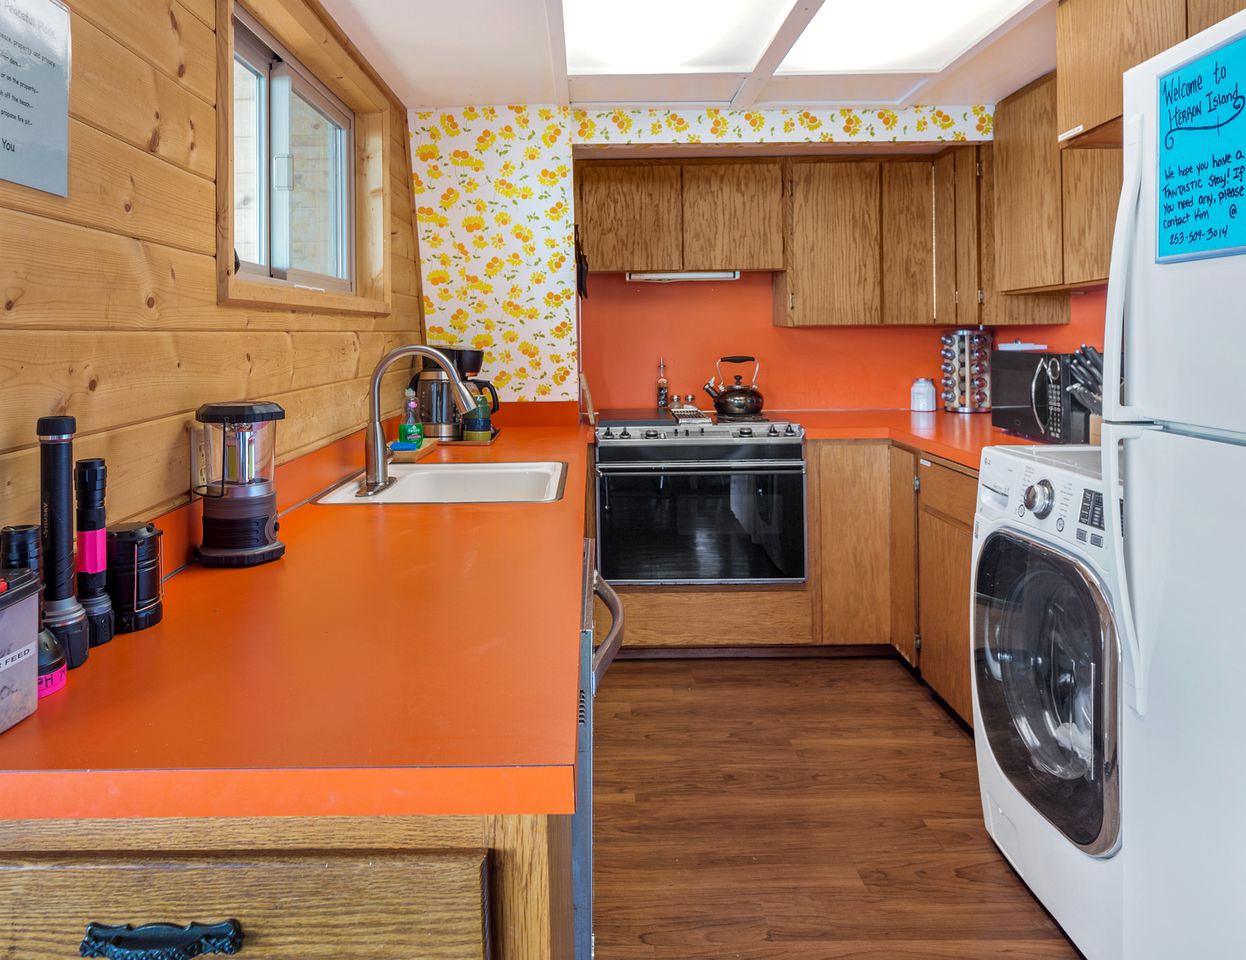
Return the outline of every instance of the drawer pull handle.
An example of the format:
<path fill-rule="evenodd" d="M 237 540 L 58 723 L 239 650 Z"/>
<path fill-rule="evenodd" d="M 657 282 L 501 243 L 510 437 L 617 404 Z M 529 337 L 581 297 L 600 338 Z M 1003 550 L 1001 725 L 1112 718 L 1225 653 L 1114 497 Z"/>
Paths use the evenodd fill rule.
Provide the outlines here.
<path fill-rule="evenodd" d="M 243 944 L 243 932 L 239 921 L 232 919 L 213 924 L 191 923 L 185 926 L 157 923 L 135 927 L 131 925 L 110 926 L 96 923 L 89 923 L 79 950 L 82 957 L 116 960 L 191 960 L 205 954 L 220 954 L 231 955 L 239 953 Z"/>

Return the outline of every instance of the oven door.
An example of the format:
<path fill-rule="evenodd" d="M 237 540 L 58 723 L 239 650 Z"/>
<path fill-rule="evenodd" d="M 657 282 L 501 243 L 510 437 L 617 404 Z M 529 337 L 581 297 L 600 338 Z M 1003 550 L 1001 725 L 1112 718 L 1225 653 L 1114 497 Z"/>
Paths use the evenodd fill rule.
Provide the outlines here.
<path fill-rule="evenodd" d="M 806 578 L 805 466 L 803 461 L 772 461 L 764 463 L 598 464 L 597 492 L 599 569 L 606 580 L 616 584 L 738 584 L 803 582 Z"/>

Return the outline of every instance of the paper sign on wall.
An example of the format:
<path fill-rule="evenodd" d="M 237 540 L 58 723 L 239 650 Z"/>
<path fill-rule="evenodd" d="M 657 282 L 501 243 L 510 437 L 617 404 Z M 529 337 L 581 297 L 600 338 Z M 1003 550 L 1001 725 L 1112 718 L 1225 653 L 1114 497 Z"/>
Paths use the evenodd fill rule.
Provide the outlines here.
<path fill-rule="evenodd" d="M 1241 38 L 1159 78 L 1157 97 L 1157 259 L 1161 261 L 1196 259 L 1246 252 L 1246 92 L 1246 38 Z"/>
<path fill-rule="evenodd" d="M 0 178 L 61 196 L 67 195 L 68 154 L 68 91 L 70 64 L 70 18 L 68 8 L 55 0 L 0 0 Z"/>

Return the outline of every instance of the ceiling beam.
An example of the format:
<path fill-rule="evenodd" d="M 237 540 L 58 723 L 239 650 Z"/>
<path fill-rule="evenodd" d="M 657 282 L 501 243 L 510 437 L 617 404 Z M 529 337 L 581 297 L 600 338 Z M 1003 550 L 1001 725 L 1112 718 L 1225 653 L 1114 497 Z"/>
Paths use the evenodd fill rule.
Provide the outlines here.
<path fill-rule="evenodd" d="M 570 104 L 570 93 L 567 63 L 564 18 L 562 0 L 545 0 L 545 8 L 547 23 L 547 29 L 550 45 L 551 65 L 554 88 L 554 103 L 565 106 Z"/>
<path fill-rule="evenodd" d="M 741 85 L 731 103 L 731 109 L 747 109 L 755 104 L 761 92 L 806 27 L 823 5 L 824 0 L 798 0 L 776 33 L 752 72 Z"/>

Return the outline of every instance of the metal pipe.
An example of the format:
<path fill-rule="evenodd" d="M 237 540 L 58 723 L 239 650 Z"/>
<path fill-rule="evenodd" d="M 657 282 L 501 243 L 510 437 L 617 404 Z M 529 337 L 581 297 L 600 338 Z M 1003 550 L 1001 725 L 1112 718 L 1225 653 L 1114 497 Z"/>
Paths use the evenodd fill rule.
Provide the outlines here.
<path fill-rule="evenodd" d="M 365 476 L 357 496 L 371 496 L 387 488 L 393 481 L 389 478 L 384 436 L 380 420 L 380 388 L 383 375 L 395 361 L 418 355 L 433 360 L 446 374 L 452 385 L 452 393 L 460 413 L 467 414 L 475 408 L 475 399 L 452 362 L 445 354 L 435 348 L 417 344 L 396 348 L 377 363 L 371 378 L 369 419 L 365 434 Z"/>

